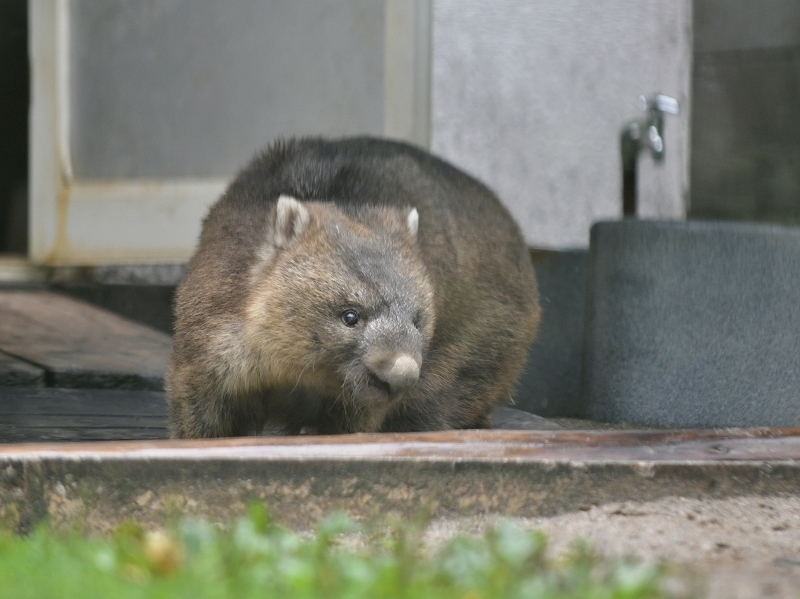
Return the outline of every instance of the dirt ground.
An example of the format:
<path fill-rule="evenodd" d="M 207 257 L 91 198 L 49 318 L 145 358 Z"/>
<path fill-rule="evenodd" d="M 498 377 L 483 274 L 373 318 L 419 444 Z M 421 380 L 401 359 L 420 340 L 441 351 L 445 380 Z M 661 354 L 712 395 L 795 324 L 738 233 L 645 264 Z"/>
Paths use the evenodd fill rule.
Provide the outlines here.
<path fill-rule="evenodd" d="M 684 567 L 687 577 L 696 576 L 703 595 L 711 599 L 800 598 L 800 497 L 750 497 L 722 499 L 667 498 L 650 502 L 628 502 L 591 507 L 585 511 L 544 518 L 514 519 L 520 526 L 544 530 L 548 535 L 550 550 L 555 554 L 564 553 L 577 538 L 587 539 L 596 550 L 608 555 L 637 557 L 649 561 L 666 560 Z M 476 517 L 433 521 L 427 532 L 427 539 L 434 544 L 457 534 L 483 531 L 497 519 Z"/>

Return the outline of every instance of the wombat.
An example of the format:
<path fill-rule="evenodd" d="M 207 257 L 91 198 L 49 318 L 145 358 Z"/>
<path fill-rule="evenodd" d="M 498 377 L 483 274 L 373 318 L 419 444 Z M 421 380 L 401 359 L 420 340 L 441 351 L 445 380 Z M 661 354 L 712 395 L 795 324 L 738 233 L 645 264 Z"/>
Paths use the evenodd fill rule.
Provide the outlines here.
<path fill-rule="evenodd" d="M 258 434 L 266 425 L 287 434 L 433 430 L 490 427 L 490 412 L 497 403 L 508 401 L 540 319 L 537 285 L 528 250 L 516 224 L 491 191 L 467 174 L 419 149 L 403 143 L 368 138 L 336 140 L 302 139 L 277 143 L 255 158 L 235 179 L 205 219 L 198 248 L 177 291 L 174 345 L 166 380 L 172 435 L 176 437 L 210 437 Z"/>

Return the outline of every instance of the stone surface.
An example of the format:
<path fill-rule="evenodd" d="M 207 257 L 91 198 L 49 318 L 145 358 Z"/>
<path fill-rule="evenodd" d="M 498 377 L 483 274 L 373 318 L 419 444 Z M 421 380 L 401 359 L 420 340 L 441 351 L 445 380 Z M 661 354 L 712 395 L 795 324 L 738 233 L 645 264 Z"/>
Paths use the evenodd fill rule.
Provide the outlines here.
<path fill-rule="evenodd" d="M 536 339 L 529 350 L 526 364 L 517 386 L 516 407 L 545 417 L 572 417 L 580 415 L 580 383 L 581 379 L 586 289 L 586 250 L 570 250 L 566 251 L 532 251 L 532 257 L 538 282 L 542 315 L 541 325 Z"/>
<path fill-rule="evenodd" d="M 165 334 L 90 305 L 55 293 L 17 290 L 0 291 L 0 350 L 46 369 L 49 386 L 82 387 L 160 389 L 163 385 L 163 379 L 172 339 Z"/>
<path fill-rule="evenodd" d="M 46 516 L 56 528 L 79 526 L 92 531 L 110 531 L 119 520 L 135 517 L 149 526 L 163 525 L 179 513 L 227 521 L 243 513 L 251 500 L 264 501 L 277 521 L 306 529 L 332 510 L 341 510 L 361 519 L 394 514 L 411 517 L 426 509 L 434 518 L 491 515 L 546 517 L 613 502 L 654 501 L 664 497 L 716 498 L 746 496 L 791 496 L 800 488 L 800 429 L 777 431 L 720 431 L 673 434 L 648 432 L 633 433 L 537 431 L 456 431 L 433 433 L 274 438 L 246 438 L 197 441 L 146 441 L 110 443 L 15 445 L 0 446 L 0 520 L 8 527 L 26 531 Z"/>
<path fill-rule="evenodd" d="M 634 556 L 649 563 L 666 561 L 672 565 L 668 572 L 669 588 L 692 590 L 696 592 L 675 593 L 679 597 L 702 597 L 706 599 L 797 599 L 800 580 L 800 496 L 745 495 L 738 497 L 666 497 L 652 501 L 627 501 L 585 506 L 578 511 L 545 517 L 512 518 L 513 525 L 527 529 L 540 530 L 547 535 L 549 552 L 554 558 L 570 550 L 578 538 L 587 542 L 599 553 L 617 557 Z M 483 533 L 502 519 L 496 515 L 435 519 L 425 532 L 425 542 L 435 547 L 457 535 Z"/>
<path fill-rule="evenodd" d="M 800 367 L 800 228 L 697 221 L 683 222 L 624 221 L 600 223 L 593 227 L 589 263 L 589 299 L 587 305 L 587 343 L 584 356 L 585 415 L 593 419 L 612 422 L 636 422 L 679 427 L 790 426 L 800 425 Z"/>

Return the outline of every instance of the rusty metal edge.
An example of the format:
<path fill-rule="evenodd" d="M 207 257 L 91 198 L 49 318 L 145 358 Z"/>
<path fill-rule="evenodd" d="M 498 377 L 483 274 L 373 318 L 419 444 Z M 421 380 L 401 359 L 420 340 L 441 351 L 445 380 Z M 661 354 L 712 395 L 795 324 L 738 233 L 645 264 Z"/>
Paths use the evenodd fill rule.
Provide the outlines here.
<path fill-rule="evenodd" d="M 322 445 L 387 442 L 399 443 L 415 441 L 432 443 L 444 441 L 472 442 L 477 441 L 512 441 L 544 439 L 566 442 L 583 442 L 597 440 L 660 440 L 711 439 L 800 437 L 800 428 L 755 427 L 751 428 L 643 430 L 513 430 L 481 429 L 402 433 L 364 433 L 318 436 L 293 436 L 233 437 L 209 439 L 170 439 L 143 441 L 109 441 L 85 442 L 0 444 L 0 453 L 13 449 L 34 451 L 41 448 L 90 448 L 105 449 L 115 447 L 194 447 L 276 445 Z"/>

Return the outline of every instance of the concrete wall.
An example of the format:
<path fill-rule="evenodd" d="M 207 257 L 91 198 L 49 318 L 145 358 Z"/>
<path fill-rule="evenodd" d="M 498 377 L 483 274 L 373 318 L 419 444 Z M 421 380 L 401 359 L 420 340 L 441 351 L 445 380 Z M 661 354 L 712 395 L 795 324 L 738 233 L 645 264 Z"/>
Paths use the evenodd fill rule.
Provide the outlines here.
<path fill-rule="evenodd" d="M 666 123 L 666 161 L 659 167 L 643 156 L 640 160 L 639 206 L 641 216 L 676 218 L 684 217 L 688 182 L 688 144 L 692 39 L 690 0 L 612 0 L 601 2 L 574 0 L 436 0 L 433 5 L 431 149 L 480 177 L 498 193 L 521 223 L 530 245 L 547 248 L 586 247 L 592 221 L 621 216 L 621 167 L 619 137 L 622 125 L 639 114 L 635 108 L 638 95 L 661 92 L 679 99 L 684 112 Z"/>

